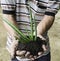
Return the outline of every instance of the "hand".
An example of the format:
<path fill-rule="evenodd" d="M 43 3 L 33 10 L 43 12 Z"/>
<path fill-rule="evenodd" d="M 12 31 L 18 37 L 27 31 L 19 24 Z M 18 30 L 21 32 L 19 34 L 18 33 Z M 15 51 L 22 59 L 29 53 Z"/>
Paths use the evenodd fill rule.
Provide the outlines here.
<path fill-rule="evenodd" d="M 21 56 L 19 57 L 25 58 L 25 57 L 30 59 L 33 60 L 35 59 L 42 54 L 43 54 L 43 51 L 41 52 L 42 51 L 38 52 L 38 56 L 35 56 L 31 55 L 29 51 L 23 50 L 17 50 L 18 42 L 18 40 L 15 40 L 12 44 L 11 54 L 12 58 L 13 58 L 17 56 Z M 44 45 L 42 45 L 43 50 L 46 51 L 46 46 Z M 45 40 L 45 38 L 44 38 L 40 35 L 37 36 L 39 37 L 43 40 Z"/>
<path fill-rule="evenodd" d="M 25 57 L 30 59 L 33 60 L 42 55 L 47 49 L 45 44 L 42 44 L 42 49 L 44 50 L 37 53 L 38 55 L 39 56 L 34 56 L 30 54 L 32 52 L 26 51 L 19 51 L 21 50 L 16 51 L 16 54 L 21 57 L 24 57 L 25 59 Z M 46 39 L 41 36 L 42 35 L 37 36 L 39 37 L 43 40 L 41 41 L 46 40 Z"/>
<path fill-rule="evenodd" d="M 45 52 L 47 51 L 47 46 L 44 44 L 42 44 L 43 51 L 42 52 L 38 52 L 38 58 L 40 56 Z M 45 39 L 42 35 L 38 35 L 36 36 L 42 39 L 43 42 L 43 40 L 46 41 L 46 37 Z M 33 58 L 36 59 L 37 57 Z"/>
<path fill-rule="evenodd" d="M 39 55 L 35 56 L 33 56 L 32 55 L 31 60 L 34 60 L 41 56 L 43 53 L 47 51 L 47 45 L 46 47 L 47 43 L 45 45 L 45 42 L 43 42 L 42 46 L 43 47 L 39 46 L 44 50 L 37 53 Z M 39 37 L 41 40 L 42 38 L 42 41 L 46 41 L 46 39 L 41 35 L 36 36 Z M 40 44 L 40 43 L 39 42 L 39 44 Z"/>
<path fill-rule="evenodd" d="M 45 39 L 42 35 L 38 35 L 36 36 L 40 38 L 45 41 L 46 41 L 46 37 Z M 47 49 L 46 45 L 44 44 L 43 43 L 42 47 L 45 52 Z"/>
<path fill-rule="evenodd" d="M 17 51 L 18 43 L 19 43 L 18 40 L 14 40 L 12 43 L 11 48 L 10 55 L 11 53 L 11 58 L 13 59 L 17 56 L 19 56 L 23 58 L 24 56 L 24 58 L 29 56 L 30 54 L 30 52 L 23 50 L 22 51 L 18 50 Z"/>

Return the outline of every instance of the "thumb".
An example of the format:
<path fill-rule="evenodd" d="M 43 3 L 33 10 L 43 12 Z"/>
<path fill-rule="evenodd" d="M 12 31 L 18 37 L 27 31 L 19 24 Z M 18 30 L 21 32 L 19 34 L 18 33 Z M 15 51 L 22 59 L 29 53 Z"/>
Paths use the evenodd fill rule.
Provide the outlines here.
<path fill-rule="evenodd" d="M 11 45 L 11 53 L 10 51 L 11 55 L 11 58 L 15 58 L 16 54 L 16 50 L 18 45 L 18 41 L 16 40 L 14 40 Z"/>
<path fill-rule="evenodd" d="M 13 48 L 10 53 L 12 54 L 10 54 L 12 59 L 16 57 L 16 52 Z"/>
<path fill-rule="evenodd" d="M 42 36 L 43 35 L 38 35 L 36 36 L 42 39 L 42 40 L 46 40 L 47 39 Z"/>
<path fill-rule="evenodd" d="M 44 51 L 47 51 L 47 49 L 45 45 L 43 43 L 42 47 Z"/>

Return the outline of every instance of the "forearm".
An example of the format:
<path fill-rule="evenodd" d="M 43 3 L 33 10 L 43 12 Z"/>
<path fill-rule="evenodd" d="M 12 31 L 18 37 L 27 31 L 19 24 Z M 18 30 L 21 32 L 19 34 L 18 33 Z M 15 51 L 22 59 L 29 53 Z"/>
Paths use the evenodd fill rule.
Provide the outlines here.
<path fill-rule="evenodd" d="M 45 15 L 41 22 L 38 24 L 37 29 L 37 35 L 42 35 L 47 31 L 49 30 L 52 25 L 54 21 L 54 18 L 56 17 Z"/>
<path fill-rule="evenodd" d="M 12 37 L 16 35 L 16 31 L 15 33 L 14 29 L 11 28 L 7 23 L 3 21 L 3 23 L 8 33 L 11 34 Z M 12 23 L 13 25 L 17 26 L 17 22 L 16 24 L 15 19 L 13 15 L 11 15 L 3 14 L 3 18 L 4 16 L 7 20 L 8 18 L 8 21 Z"/>

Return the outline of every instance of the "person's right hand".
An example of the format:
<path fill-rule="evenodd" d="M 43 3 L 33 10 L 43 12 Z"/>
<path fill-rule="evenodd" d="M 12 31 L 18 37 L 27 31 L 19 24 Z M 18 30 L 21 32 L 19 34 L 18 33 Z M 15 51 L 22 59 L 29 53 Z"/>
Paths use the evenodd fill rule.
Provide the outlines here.
<path fill-rule="evenodd" d="M 13 59 L 17 57 L 15 56 L 25 57 L 23 58 L 27 57 L 28 59 L 28 57 L 30 54 L 31 53 L 24 50 L 20 51 L 21 50 L 17 50 L 18 44 L 19 43 L 18 40 L 14 40 L 11 45 L 11 51 L 10 52 L 12 60 Z"/>
<path fill-rule="evenodd" d="M 10 52 L 12 60 L 13 59 L 17 57 L 15 56 L 18 56 L 22 58 L 27 58 L 32 60 L 33 56 L 34 55 L 31 55 L 29 51 L 23 50 L 19 51 L 21 50 L 17 50 L 18 44 L 19 43 L 18 40 L 14 40 L 11 45 L 11 52 Z"/>

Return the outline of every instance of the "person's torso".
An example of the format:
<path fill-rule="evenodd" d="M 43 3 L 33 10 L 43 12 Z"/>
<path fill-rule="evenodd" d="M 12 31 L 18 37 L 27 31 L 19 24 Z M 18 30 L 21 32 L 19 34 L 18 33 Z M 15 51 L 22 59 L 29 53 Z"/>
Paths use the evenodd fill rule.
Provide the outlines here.
<path fill-rule="evenodd" d="M 47 2 L 43 1 L 44 0 L 40 1 L 38 2 L 40 3 L 36 3 L 39 1 L 32 0 L 28 2 L 28 0 L 26 3 L 26 0 L 16 0 L 16 20 L 18 24 L 20 30 L 25 34 L 27 34 L 27 32 L 28 31 L 29 33 L 31 29 L 30 25 L 31 26 L 30 14 L 30 10 L 31 9 L 33 16 L 34 17 L 35 15 L 35 19 L 37 25 L 42 19 L 43 19 L 45 11 L 47 7 Z M 29 10 L 29 6 L 30 8 Z M 26 32 L 26 28 L 27 30 Z"/>
<path fill-rule="evenodd" d="M 35 19 L 37 26 L 38 24 L 43 18 L 44 17 L 47 6 L 47 0 L 46 1 L 42 0 L 38 1 L 40 2 L 33 0 L 32 0 L 28 2 L 27 2 L 24 0 L 16 0 L 16 15 L 15 13 L 16 17 L 16 21 L 19 27 L 20 31 L 24 33 L 26 35 L 30 34 L 31 26 L 30 13 L 29 6 L 32 12 L 33 18 L 35 15 Z M 7 48 L 9 52 L 11 50 L 9 50 L 12 40 L 13 40 L 10 34 L 8 34 L 7 40 L 8 38 L 7 44 Z M 47 45 L 48 49 L 47 50 L 42 56 L 48 54 L 50 50 L 49 45 L 49 40 L 48 40 L 48 44 Z M 48 38 L 47 33 L 47 31 L 44 36 L 46 36 Z M 38 3 L 37 4 L 37 2 L 38 2 Z"/>

